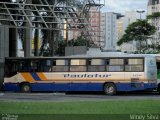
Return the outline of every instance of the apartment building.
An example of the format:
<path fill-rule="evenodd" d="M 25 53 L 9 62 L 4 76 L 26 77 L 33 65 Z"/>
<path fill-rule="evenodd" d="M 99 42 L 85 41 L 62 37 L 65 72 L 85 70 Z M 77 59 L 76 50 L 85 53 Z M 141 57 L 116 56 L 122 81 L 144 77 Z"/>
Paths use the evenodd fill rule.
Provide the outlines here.
<path fill-rule="evenodd" d="M 127 30 L 128 25 L 136 21 L 137 19 L 137 15 L 136 11 L 126 11 L 126 12 L 123 18 L 119 19 L 117 22 L 117 23 L 119 27 L 117 28 L 118 30 L 118 40 L 122 37 L 125 32 L 126 28 Z M 119 47 L 116 48 L 120 50 L 122 51 L 131 52 L 133 52 L 137 50 L 137 44 L 138 46 L 137 42 L 133 41 L 132 41 L 128 43 L 125 43 Z"/>
<path fill-rule="evenodd" d="M 148 2 L 147 15 L 150 15 L 156 12 L 160 12 L 160 0 L 149 0 Z M 159 43 L 160 41 L 160 19 L 156 18 L 158 19 L 155 19 L 149 20 L 150 23 L 155 26 L 157 30 L 155 34 L 153 35 L 152 36 L 152 41 L 156 43 Z"/>
<path fill-rule="evenodd" d="M 103 49 L 107 51 L 114 51 L 116 50 L 117 42 L 117 23 L 116 25 L 117 19 L 117 14 L 112 12 L 108 12 L 106 13 L 102 13 L 101 16 L 101 32 L 102 30 L 101 35 L 101 37 L 102 35 L 101 40 L 104 41 L 104 46 L 103 44 L 104 48 Z"/>

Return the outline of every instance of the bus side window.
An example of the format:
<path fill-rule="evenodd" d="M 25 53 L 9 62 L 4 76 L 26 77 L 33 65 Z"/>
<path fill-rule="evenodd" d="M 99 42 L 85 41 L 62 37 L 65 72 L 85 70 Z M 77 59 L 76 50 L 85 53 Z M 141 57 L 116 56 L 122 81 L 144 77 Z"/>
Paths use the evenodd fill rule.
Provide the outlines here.
<path fill-rule="evenodd" d="M 44 61 L 43 60 L 39 60 L 38 65 L 38 72 L 44 72 L 43 68 L 44 64 Z"/>
<path fill-rule="evenodd" d="M 105 70 L 105 60 L 103 59 L 89 59 L 88 62 L 88 71 L 91 72 L 104 72 Z"/>
<path fill-rule="evenodd" d="M 144 71 L 143 68 L 144 70 L 144 66 L 143 63 L 144 65 L 144 60 L 140 58 L 134 59 L 136 58 L 129 58 L 128 60 L 128 64 L 125 65 L 125 71 L 130 72 L 140 72 Z"/>
<path fill-rule="evenodd" d="M 47 60 L 46 62 L 47 72 L 52 72 L 52 68 L 53 64 L 52 60 Z"/>
<path fill-rule="evenodd" d="M 31 61 L 31 67 L 30 72 L 38 72 L 38 61 Z"/>
<path fill-rule="evenodd" d="M 26 60 L 24 64 L 24 69 L 23 67 L 24 72 L 29 72 L 30 70 L 30 61 L 28 60 Z"/>
<path fill-rule="evenodd" d="M 20 72 L 26 72 L 24 71 L 25 63 L 24 61 L 20 61 L 20 67 L 19 65 L 20 69 Z"/>
<path fill-rule="evenodd" d="M 38 70 L 36 71 L 41 72 L 51 72 L 52 70 L 52 64 L 53 66 L 52 60 L 47 59 L 49 60 L 44 59 L 46 60 L 41 60 L 37 62 L 37 68 Z"/>
<path fill-rule="evenodd" d="M 10 77 L 14 75 L 15 73 L 14 66 L 14 62 L 12 61 L 6 60 L 5 65 L 5 77 Z"/>
<path fill-rule="evenodd" d="M 69 69 L 69 60 L 59 59 L 53 61 L 52 71 L 57 72 L 67 72 Z"/>
<path fill-rule="evenodd" d="M 6 66 L 5 71 L 8 73 L 5 75 L 9 77 L 14 75 L 17 74 L 19 66 L 18 68 L 18 62 L 13 60 L 13 61 L 8 60 L 6 63 L 6 64 L 5 68 Z"/>
<path fill-rule="evenodd" d="M 71 59 L 70 64 L 70 71 L 72 72 L 77 71 L 75 72 L 80 72 L 87 71 L 86 63 L 86 59 Z"/>
<path fill-rule="evenodd" d="M 106 66 L 107 68 L 106 67 L 107 71 L 112 72 L 120 72 L 124 71 L 124 59 L 116 59 L 112 58 L 114 59 L 109 59 L 109 65 Z"/>

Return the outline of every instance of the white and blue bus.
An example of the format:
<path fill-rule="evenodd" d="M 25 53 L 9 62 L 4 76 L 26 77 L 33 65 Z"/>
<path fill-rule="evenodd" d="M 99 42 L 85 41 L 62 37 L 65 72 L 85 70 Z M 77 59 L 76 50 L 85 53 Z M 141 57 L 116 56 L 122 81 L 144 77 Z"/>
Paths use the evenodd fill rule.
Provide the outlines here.
<path fill-rule="evenodd" d="M 151 89 L 157 89 L 157 73 L 156 60 L 154 56 L 148 55 L 117 55 L 113 54 L 109 55 L 105 55 L 101 55 L 87 56 L 81 56 L 59 57 L 49 57 L 41 58 L 43 57 L 25 58 L 6 58 L 5 63 L 4 89 L 4 90 L 9 91 L 19 91 L 23 92 L 42 91 L 64 92 L 73 91 L 104 91 L 105 94 L 112 95 L 119 91 L 135 91 Z"/>

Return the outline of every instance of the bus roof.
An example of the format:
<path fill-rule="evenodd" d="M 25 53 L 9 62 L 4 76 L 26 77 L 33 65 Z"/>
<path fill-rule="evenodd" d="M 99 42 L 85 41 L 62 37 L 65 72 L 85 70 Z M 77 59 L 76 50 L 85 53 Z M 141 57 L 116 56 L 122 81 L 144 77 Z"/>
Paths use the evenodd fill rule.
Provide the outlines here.
<path fill-rule="evenodd" d="M 122 53 L 110 52 L 100 52 L 102 53 L 89 54 L 83 55 L 79 55 L 65 56 L 61 56 L 47 57 L 41 57 L 43 56 L 37 57 L 8 57 L 5 59 L 18 59 L 16 60 L 25 59 L 54 59 L 52 58 L 58 59 L 73 58 L 101 58 L 114 57 L 112 58 L 116 57 L 120 58 L 124 57 L 128 58 L 129 57 L 155 57 L 154 55 L 142 54 L 126 54 Z"/>

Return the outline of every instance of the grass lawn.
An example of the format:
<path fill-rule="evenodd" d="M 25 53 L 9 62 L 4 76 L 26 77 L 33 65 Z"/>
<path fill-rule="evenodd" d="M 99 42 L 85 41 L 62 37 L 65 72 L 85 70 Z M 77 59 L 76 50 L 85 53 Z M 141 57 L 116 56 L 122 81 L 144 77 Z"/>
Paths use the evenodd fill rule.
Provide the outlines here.
<path fill-rule="evenodd" d="M 144 113 L 144 114 L 149 113 L 160 113 L 160 101 L 152 100 L 148 101 L 113 101 L 95 102 L 47 102 L 49 103 L 45 102 L 0 102 L 0 113 L 4 113 L 29 114 L 119 114 Z"/>
<path fill-rule="evenodd" d="M 111 115 L 115 114 L 122 115 L 125 117 L 124 114 L 128 115 L 127 120 L 130 114 L 159 114 L 160 112 L 160 101 L 156 100 L 142 101 L 143 100 L 140 101 L 108 101 L 100 102 L 102 101 L 96 102 L 0 102 L 0 113 L 3 114 L 33 114 L 31 115 L 36 114 L 44 116 L 45 115 L 51 115 L 55 114 L 62 115 L 62 117 L 65 113 L 65 117 L 67 115 L 79 115 L 83 114 L 84 115 L 89 114 L 91 115 L 92 114 L 92 120 L 96 118 L 96 117 L 97 116 L 93 117 L 95 115 Z M 98 119 L 100 119 L 99 116 Z M 115 119 L 113 118 L 112 118 L 113 120 Z"/>

